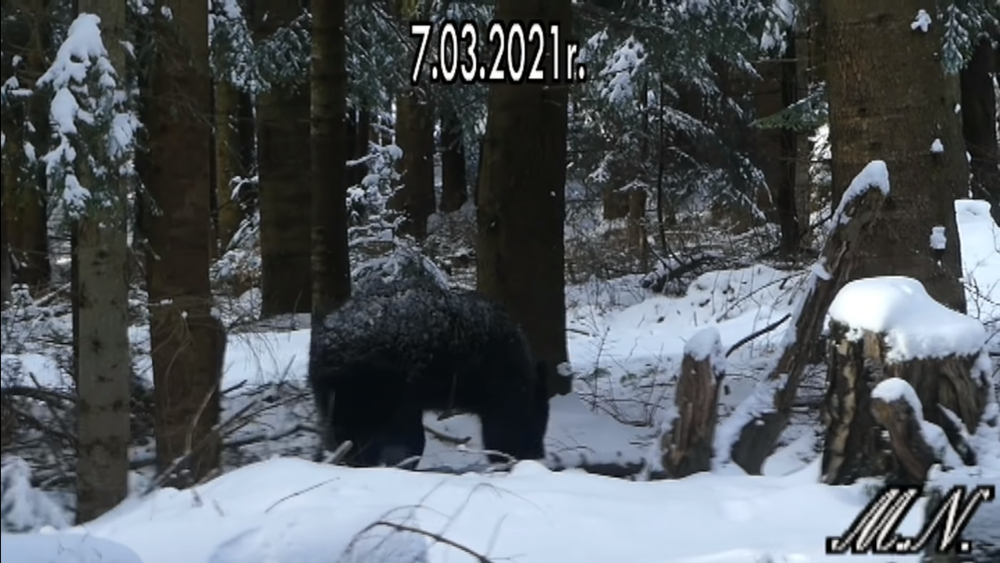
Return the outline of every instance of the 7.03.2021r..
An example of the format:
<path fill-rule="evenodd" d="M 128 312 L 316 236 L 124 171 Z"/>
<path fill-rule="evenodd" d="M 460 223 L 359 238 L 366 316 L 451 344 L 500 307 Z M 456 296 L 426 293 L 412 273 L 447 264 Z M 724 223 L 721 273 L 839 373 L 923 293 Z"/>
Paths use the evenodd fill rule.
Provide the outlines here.
<path fill-rule="evenodd" d="M 487 41 L 482 43 L 477 23 L 470 21 L 457 22 L 445 19 L 437 29 L 437 41 L 432 41 L 434 26 L 427 22 L 411 22 L 409 35 L 421 38 L 411 68 L 411 85 L 417 85 L 420 81 L 425 67 L 431 83 L 456 83 L 497 82 L 513 84 L 528 83 L 565 83 L 584 82 L 587 78 L 587 68 L 578 61 L 579 45 L 576 41 L 565 40 L 561 24 L 555 23 L 508 21 L 492 21 L 487 28 Z M 543 64 L 547 54 L 552 58 L 550 64 Z"/>

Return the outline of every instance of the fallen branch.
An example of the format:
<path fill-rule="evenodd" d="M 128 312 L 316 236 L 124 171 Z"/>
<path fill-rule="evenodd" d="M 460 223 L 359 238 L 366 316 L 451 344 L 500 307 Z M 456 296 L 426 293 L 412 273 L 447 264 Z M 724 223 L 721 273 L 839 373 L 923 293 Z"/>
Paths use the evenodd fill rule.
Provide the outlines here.
<path fill-rule="evenodd" d="M 424 530 L 415 527 L 383 520 L 379 520 L 366 527 L 357 534 L 359 536 L 375 528 L 382 526 L 391 528 L 397 531 L 412 533 L 426 537 L 456 549 L 468 555 L 477 561 L 477 563 L 493 563 L 493 561 L 484 555 L 480 554 L 469 548 L 455 541 L 438 534 Z"/>
<path fill-rule="evenodd" d="M 465 445 L 471 440 L 471 436 L 459 437 L 446 434 L 432 427 L 424 425 L 424 429 L 435 438 L 443 442 L 458 445 Z"/>
<path fill-rule="evenodd" d="M 737 350 L 755 339 L 776 329 L 787 320 L 791 318 L 791 314 L 786 314 L 777 321 L 758 330 L 743 338 L 738 341 L 728 349 L 725 355 L 727 358 Z"/>

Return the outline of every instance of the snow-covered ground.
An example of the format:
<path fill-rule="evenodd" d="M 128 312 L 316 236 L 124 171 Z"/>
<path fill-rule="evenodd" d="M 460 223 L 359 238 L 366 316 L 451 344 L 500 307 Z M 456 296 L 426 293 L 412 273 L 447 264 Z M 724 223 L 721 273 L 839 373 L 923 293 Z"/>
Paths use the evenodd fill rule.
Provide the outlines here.
<path fill-rule="evenodd" d="M 3 535 L 3 561 L 64 561 L 27 554 L 88 538 L 84 551 L 106 555 L 82 561 L 220 563 L 343 561 L 380 563 L 484 561 L 462 551 L 467 548 L 494 561 L 534 562 L 725 563 L 769 561 L 806 562 L 824 559 L 825 537 L 842 533 L 869 499 L 864 486 L 834 487 L 818 484 L 815 431 L 822 380 L 805 378 L 801 406 L 762 476 L 752 477 L 731 468 L 676 481 L 639 482 L 589 475 L 577 470 L 551 472 L 539 463 L 522 462 L 509 474 L 448 474 L 385 469 L 345 470 L 287 456 L 311 453 L 317 438 L 308 432 L 291 433 L 288 439 L 250 444 L 243 449 L 266 461 L 243 467 L 189 491 L 163 490 L 132 500 L 100 519 L 41 539 L 38 535 Z M 686 342 L 704 327 L 716 327 L 725 348 L 792 312 L 804 282 L 805 272 L 784 272 L 760 265 L 740 270 L 712 272 L 697 278 L 684 297 L 649 296 L 630 278 L 567 288 L 568 349 L 576 376 L 576 394 L 554 398 L 546 443 L 552 467 L 604 464 L 642 464 L 671 402 L 673 383 Z M 301 388 L 307 364 L 308 330 L 304 322 L 298 329 L 233 333 L 230 337 L 223 388 L 251 389 L 280 380 Z M 993 224 L 985 202 L 961 201 L 956 204 L 972 315 L 987 323 L 992 346 L 1000 351 L 1000 228 Z M 727 360 L 725 391 L 719 413 L 724 417 L 753 389 L 783 334 L 784 325 L 738 349 Z M 421 467 L 462 467 L 482 460 L 475 418 L 460 416 L 441 421 L 428 414 L 427 425 L 445 435 L 469 439 L 466 452 L 431 435 Z M 291 401 L 275 401 L 235 437 L 290 433 L 296 425 L 311 423 L 311 401 L 302 397 Z M 61 378 L 53 359 L 34 352 L 17 355 L 23 367 L 43 384 Z M 230 414 L 261 398 L 260 394 L 236 391 L 226 403 Z M 868 561 L 906 561 L 900 556 L 869 556 Z M 146 331 L 137 327 L 133 336 L 141 350 Z M 917 520 L 910 519 L 901 531 L 914 533 Z"/>
<path fill-rule="evenodd" d="M 823 557 L 826 536 L 841 534 L 868 500 L 860 487 L 833 488 L 818 484 L 816 466 L 787 477 L 752 478 L 735 475 L 700 475 L 685 480 L 639 483 L 576 472 L 552 473 L 535 462 L 522 462 L 508 475 L 446 475 L 389 469 L 355 470 L 316 464 L 298 459 L 280 458 L 242 468 L 190 491 L 163 490 L 77 529 L 78 533 L 119 543 L 134 551 L 143 563 L 349 562 L 353 563 L 474 562 L 476 558 L 431 537 L 399 532 L 408 528 L 443 537 L 496 561 L 535 562 L 721 563 L 771 561 L 810 562 Z M 902 533 L 915 533 L 920 518 L 916 514 L 903 525 Z M 4 536 L 4 561 L 29 562 L 25 559 L 6 559 L 9 536 Z M 904 561 L 899 558 L 873 557 L 869 561 Z"/>

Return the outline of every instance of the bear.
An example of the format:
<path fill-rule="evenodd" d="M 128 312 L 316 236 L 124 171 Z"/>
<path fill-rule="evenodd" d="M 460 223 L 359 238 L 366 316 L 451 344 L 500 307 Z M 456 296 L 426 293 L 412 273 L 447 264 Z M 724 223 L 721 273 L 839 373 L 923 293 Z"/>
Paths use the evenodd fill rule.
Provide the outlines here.
<path fill-rule="evenodd" d="M 525 334 L 500 305 L 473 291 L 445 289 L 430 283 L 398 283 L 379 284 L 378 290 L 355 295 L 313 329 L 310 347 L 308 380 L 315 401 L 325 449 L 333 451 L 339 443 L 350 440 L 353 444 L 344 460 L 349 465 L 365 467 L 400 464 L 403 460 L 422 455 L 425 444 L 423 417 L 424 411 L 461 411 L 476 415 L 480 419 L 484 448 L 518 459 L 544 459 L 544 441 L 549 416 L 549 396 L 544 363 L 535 361 Z M 506 461 L 505 455 L 490 454 L 491 463 Z"/>

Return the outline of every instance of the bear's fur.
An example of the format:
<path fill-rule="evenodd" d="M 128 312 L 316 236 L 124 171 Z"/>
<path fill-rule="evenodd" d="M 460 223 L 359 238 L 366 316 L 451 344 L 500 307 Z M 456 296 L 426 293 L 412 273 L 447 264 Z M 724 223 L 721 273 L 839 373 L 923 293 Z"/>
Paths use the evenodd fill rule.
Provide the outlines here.
<path fill-rule="evenodd" d="M 314 327 L 310 351 L 309 376 L 327 449 L 332 450 L 342 441 L 351 440 L 353 445 L 346 462 L 359 466 L 392 465 L 423 452 L 425 440 L 422 418 L 424 411 L 465 411 L 479 416 L 484 447 L 520 459 L 544 458 L 543 440 L 549 417 L 549 399 L 544 366 L 533 359 L 525 335 L 501 307 L 472 291 L 453 292 L 423 284 L 402 284 L 356 296 L 326 318 L 322 326 Z M 504 458 L 491 455 L 493 462 Z"/>

